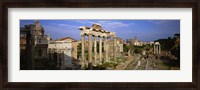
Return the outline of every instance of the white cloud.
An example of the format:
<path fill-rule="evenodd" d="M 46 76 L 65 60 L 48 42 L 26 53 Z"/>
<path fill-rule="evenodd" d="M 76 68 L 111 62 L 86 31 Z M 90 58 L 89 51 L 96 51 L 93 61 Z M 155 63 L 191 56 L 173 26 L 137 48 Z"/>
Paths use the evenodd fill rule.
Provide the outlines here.
<path fill-rule="evenodd" d="M 164 20 L 150 20 L 148 21 L 157 25 L 168 23 L 170 21 Z"/>
<path fill-rule="evenodd" d="M 71 28 L 78 28 L 79 26 L 72 25 L 65 23 L 58 23 L 60 24 L 54 23 L 49 23 L 51 24 L 47 26 L 49 26 L 58 28 L 62 28 L 66 27 Z"/>
<path fill-rule="evenodd" d="M 63 27 L 76 28 L 78 28 L 78 26 L 66 24 L 58 24 L 58 26 Z"/>
<path fill-rule="evenodd" d="M 124 28 L 122 27 L 126 28 L 124 27 L 129 27 L 136 24 L 134 23 L 125 23 L 118 21 L 112 21 L 114 20 L 110 21 L 108 20 L 106 21 L 107 20 L 103 20 L 95 22 L 96 23 L 97 23 L 101 24 L 103 28 L 109 30 L 114 31 L 118 28 Z"/>
<path fill-rule="evenodd" d="M 121 22 L 115 21 L 99 21 L 97 22 L 103 25 L 103 26 L 112 27 L 128 27 L 129 25 Z"/>
<path fill-rule="evenodd" d="M 84 24 L 91 23 L 89 24 L 95 23 L 89 20 L 74 20 L 79 23 Z"/>
<path fill-rule="evenodd" d="M 54 24 L 56 25 L 51 24 L 49 25 L 43 25 L 43 26 L 45 30 L 45 34 L 49 35 L 52 37 L 50 38 L 56 39 L 66 37 L 71 37 L 75 39 L 79 39 L 80 37 L 79 32 L 80 32 L 77 27 L 72 25 L 64 24 Z M 76 27 L 77 29 L 75 29 Z"/>
<path fill-rule="evenodd" d="M 135 23 L 129 23 L 129 25 L 135 25 Z"/>
<path fill-rule="evenodd" d="M 118 27 L 128 27 L 132 25 L 135 25 L 135 23 L 123 23 L 118 21 L 113 21 L 113 20 L 99 20 L 99 21 L 98 20 L 97 21 L 96 20 L 95 21 L 92 21 L 92 20 L 76 20 L 76 22 L 78 22 L 78 23 L 82 23 L 82 24 L 94 24 L 94 23 L 98 23 L 102 25 L 102 27 L 106 27 L 106 28 L 118 28 Z M 96 22 L 95 21 L 96 21 Z"/>

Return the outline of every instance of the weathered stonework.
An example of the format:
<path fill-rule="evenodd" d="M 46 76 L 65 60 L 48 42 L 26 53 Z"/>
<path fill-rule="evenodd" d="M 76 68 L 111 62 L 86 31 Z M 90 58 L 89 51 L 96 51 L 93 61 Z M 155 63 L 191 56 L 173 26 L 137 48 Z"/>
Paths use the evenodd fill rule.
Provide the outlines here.
<path fill-rule="evenodd" d="M 159 42 L 155 42 L 154 45 L 154 54 L 160 54 L 161 53 L 161 49 L 160 44 Z"/>
<path fill-rule="evenodd" d="M 36 59 L 39 60 L 47 59 L 47 52 L 48 44 L 50 40 L 50 37 L 46 35 L 44 35 L 44 29 L 41 24 L 40 24 L 38 20 L 35 20 L 34 24 L 25 25 L 25 26 L 20 28 L 20 48 L 21 48 L 20 52 L 24 50 L 25 49 L 26 51 L 24 53 L 25 57 L 31 61 L 28 61 L 28 66 L 30 66 L 26 69 L 35 69 L 35 61 Z"/>
<path fill-rule="evenodd" d="M 48 48 L 50 54 L 48 55 L 50 55 L 49 58 L 51 60 L 56 60 L 57 64 L 57 67 L 61 69 L 72 68 L 73 70 L 73 63 L 77 61 L 77 48 L 78 42 L 76 40 L 69 37 L 65 37 L 67 38 L 63 38 L 55 40 L 49 43 Z M 55 57 L 56 55 L 56 59 Z"/>
<path fill-rule="evenodd" d="M 91 65 L 92 63 L 94 66 L 97 65 L 97 53 L 96 50 L 97 38 L 99 38 L 99 58 L 98 62 L 99 62 L 98 64 L 102 64 L 100 63 L 109 61 L 109 57 L 110 57 L 108 52 L 110 51 L 108 51 L 110 44 L 109 46 L 108 40 L 109 42 L 111 37 L 112 37 L 114 41 L 113 46 L 114 49 L 113 50 L 114 59 L 116 62 L 116 33 L 114 32 L 110 32 L 102 29 L 101 25 L 99 24 L 93 24 L 91 28 L 89 27 L 84 26 L 80 27 L 79 28 L 81 37 L 82 49 L 82 62 L 86 63 L 84 64 L 81 65 L 84 65 L 88 64 L 90 70 L 91 68 L 92 70 Z M 88 62 L 87 64 L 85 58 L 85 52 L 83 48 L 85 48 L 84 44 L 85 38 L 83 37 L 88 36 L 88 40 L 89 44 L 88 49 Z M 92 47 L 94 47 L 94 59 L 93 61 L 92 51 Z M 92 41 L 92 37 L 94 37 L 94 46 L 92 42 Z M 102 46 L 103 48 L 104 46 L 103 52 L 102 54 Z M 102 44 L 102 42 L 103 43 L 103 47 Z M 103 57 L 103 62 L 102 60 Z M 81 66 L 83 67 L 85 66 Z M 103 42 L 102 41 L 103 39 Z"/>

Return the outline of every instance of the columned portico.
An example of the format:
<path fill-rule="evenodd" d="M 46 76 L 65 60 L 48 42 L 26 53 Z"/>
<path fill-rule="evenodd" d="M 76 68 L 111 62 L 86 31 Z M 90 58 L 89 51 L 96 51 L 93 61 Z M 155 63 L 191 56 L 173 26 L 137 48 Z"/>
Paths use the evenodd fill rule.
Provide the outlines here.
<path fill-rule="evenodd" d="M 154 54 L 160 54 L 161 50 L 160 43 L 159 42 L 155 42 L 154 45 Z"/>
<path fill-rule="evenodd" d="M 97 65 L 98 64 L 102 64 L 102 62 L 104 63 L 108 61 L 110 57 L 109 52 L 109 48 L 110 44 L 109 42 L 110 37 L 113 37 L 114 39 L 114 43 L 113 47 L 114 47 L 113 49 L 114 61 L 116 61 L 116 37 L 115 39 L 116 35 L 115 32 L 110 32 L 102 29 L 102 27 L 98 24 L 93 24 L 91 28 L 84 26 L 78 28 L 82 31 L 80 32 L 81 38 L 81 42 L 82 50 L 81 48 L 82 55 L 81 53 L 82 61 L 81 59 L 82 64 L 81 67 L 85 67 L 86 64 L 83 63 L 86 63 L 85 56 L 85 37 L 87 34 L 88 38 L 88 62 L 87 66 L 88 64 L 88 69 L 92 69 L 92 67 Z M 97 55 L 97 37 L 99 37 L 99 54 L 97 58 Z M 103 53 L 103 56 L 102 55 L 102 48 L 103 46 L 104 47 L 103 51 L 104 49 Z M 99 60 L 97 64 L 97 59 Z M 91 49 L 94 47 L 94 50 Z M 92 40 L 94 40 L 94 42 L 93 42 Z M 102 42 L 103 44 L 103 45 L 102 47 Z M 103 62 L 102 59 L 102 57 L 103 58 Z M 103 38 L 103 42 L 102 41 Z M 94 43 L 94 45 L 92 44 Z M 94 55 L 94 59 L 93 57 Z M 95 52 L 92 52 L 93 51 Z"/>
<path fill-rule="evenodd" d="M 113 47 L 114 45 L 113 50 L 113 54 L 114 62 L 116 62 L 116 51 L 117 53 L 116 49 L 116 45 L 117 47 L 116 42 L 116 37 L 112 38 L 114 39 L 114 41 L 113 45 L 114 43 Z"/>

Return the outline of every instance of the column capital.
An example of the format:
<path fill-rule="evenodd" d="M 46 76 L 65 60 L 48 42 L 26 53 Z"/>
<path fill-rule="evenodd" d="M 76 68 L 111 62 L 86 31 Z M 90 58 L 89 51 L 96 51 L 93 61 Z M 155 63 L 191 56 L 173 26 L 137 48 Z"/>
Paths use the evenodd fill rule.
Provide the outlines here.
<path fill-rule="evenodd" d="M 94 35 L 91 33 L 86 34 L 89 36 L 90 35 Z"/>
<path fill-rule="evenodd" d="M 107 38 L 107 36 L 102 36 L 105 38 Z"/>
<path fill-rule="evenodd" d="M 93 33 L 93 37 L 95 37 L 95 38 L 99 36 L 94 34 Z"/>
<path fill-rule="evenodd" d="M 102 37 L 104 36 L 100 35 L 97 37 L 104 38 Z"/>
<path fill-rule="evenodd" d="M 85 34 L 80 34 L 81 36 L 85 36 Z"/>

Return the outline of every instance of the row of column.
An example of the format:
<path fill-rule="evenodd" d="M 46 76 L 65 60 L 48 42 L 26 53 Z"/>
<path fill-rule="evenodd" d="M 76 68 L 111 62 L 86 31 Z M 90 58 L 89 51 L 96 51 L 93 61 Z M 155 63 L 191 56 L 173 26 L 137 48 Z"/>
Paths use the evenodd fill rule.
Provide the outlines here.
<path fill-rule="evenodd" d="M 110 43 L 110 37 L 100 36 L 99 37 L 99 64 L 102 64 L 102 56 L 104 57 L 104 62 L 107 62 L 109 59 L 110 58 L 108 54 Z M 91 69 L 93 65 L 92 54 L 92 49 L 93 45 L 91 44 L 93 44 L 92 39 L 92 34 L 88 34 L 88 68 Z M 85 54 L 85 35 L 81 35 L 81 39 L 82 53 L 82 68 L 86 67 L 87 63 L 86 65 Z M 97 36 L 94 36 L 94 66 L 97 65 Z M 113 37 L 114 41 L 113 50 L 113 56 L 115 62 L 116 60 L 116 37 Z M 104 38 L 103 44 L 104 48 L 104 55 L 102 55 L 102 42 L 102 38 Z"/>
<path fill-rule="evenodd" d="M 160 44 L 154 44 L 154 54 L 160 54 L 161 50 Z"/>

